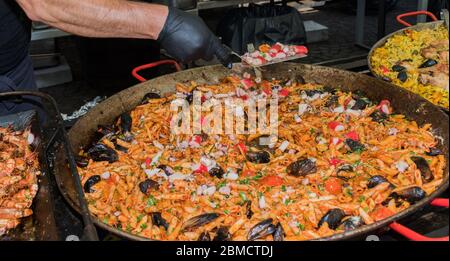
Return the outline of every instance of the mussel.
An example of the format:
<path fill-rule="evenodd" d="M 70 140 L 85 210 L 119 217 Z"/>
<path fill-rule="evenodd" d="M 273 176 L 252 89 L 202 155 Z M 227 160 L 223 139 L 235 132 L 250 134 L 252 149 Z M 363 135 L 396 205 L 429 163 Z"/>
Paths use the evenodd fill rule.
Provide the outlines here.
<path fill-rule="evenodd" d="M 352 107 L 351 109 L 354 110 L 362 110 L 364 109 L 372 103 L 366 98 L 359 98 L 357 99 L 356 99 L 355 103 Z"/>
<path fill-rule="evenodd" d="M 87 152 L 88 156 L 95 161 L 107 161 L 110 163 L 116 162 L 118 159 L 118 155 L 116 151 L 102 143 L 97 143 L 97 144 L 90 148 Z"/>
<path fill-rule="evenodd" d="M 224 226 L 222 226 L 217 229 L 216 234 L 214 237 L 213 241 L 229 241 L 231 238 L 231 234 L 229 232 L 229 228 Z"/>
<path fill-rule="evenodd" d="M 270 218 L 260 222 L 257 224 L 252 228 L 250 230 L 247 237 L 248 240 L 251 241 L 258 239 L 263 238 L 274 233 L 275 231 L 275 227 L 272 223 L 274 219 Z"/>
<path fill-rule="evenodd" d="M 428 151 L 427 150 L 426 155 L 431 156 L 435 156 L 443 154 L 443 152 L 439 149 L 434 147 L 430 147 Z"/>
<path fill-rule="evenodd" d="M 159 188 L 159 183 L 155 181 L 150 179 L 146 179 L 146 180 L 140 183 L 139 184 L 139 188 L 142 193 L 147 194 L 148 194 L 149 190 L 154 189 L 154 190 L 158 190 Z"/>
<path fill-rule="evenodd" d="M 147 93 L 143 98 L 141 104 L 145 104 L 148 103 L 148 100 L 153 99 L 159 99 L 162 97 L 159 94 L 150 92 L 151 93 Z"/>
<path fill-rule="evenodd" d="M 365 150 L 365 146 L 361 143 L 358 141 L 351 139 L 347 139 L 346 138 L 345 143 L 349 148 L 352 152 L 360 152 L 364 150 Z"/>
<path fill-rule="evenodd" d="M 319 89 L 316 89 L 312 90 L 304 90 L 305 94 L 309 97 L 312 97 L 317 94 L 323 94 L 324 92 L 324 91 Z"/>
<path fill-rule="evenodd" d="M 404 82 L 408 79 L 408 75 L 406 71 L 402 71 L 398 73 L 397 78 L 399 80 L 402 82 Z"/>
<path fill-rule="evenodd" d="M 353 230 L 362 226 L 363 224 L 364 226 L 364 222 L 361 217 L 357 216 L 351 216 L 349 217 L 344 219 L 339 227 L 346 231 L 348 231 Z"/>
<path fill-rule="evenodd" d="M 331 95 L 327 100 L 325 104 L 325 106 L 331 108 L 329 107 L 334 107 L 338 105 L 338 100 L 339 96 L 337 95 Z"/>
<path fill-rule="evenodd" d="M 432 59 L 428 59 L 420 65 L 419 68 L 424 68 L 433 66 L 439 63 L 436 60 Z"/>
<path fill-rule="evenodd" d="M 394 198 L 397 197 L 407 201 L 411 204 L 413 204 L 418 201 L 419 201 L 426 197 L 426 192 L 422 189 L 420 187 L 414 186 L 416 187 L 410 187 L 406 189 L 392 193 L 391 196 L 392 197 Z"/>
<path fill-rule="evenodd" d="M 348 164 L 341 165 L 343 166 L 338 167 L 336 174 L 337 177 L 345 181 L 347 181 L 355 175 L 351 173 L 354 172 L 354 169 L 352 165 Z"/>
<path fill-rule="evenodd" d="M 246 154 L 246 159 L 251 162 L 254 163 L 258 164 L 269 163 L 270 161 L 270 154 L 266 151 L 262 150 L 260 151 L 248 151 Z"/>
<path fill-rule="evenodd" d="M 429 182 L 433 180 L 434 178 L 428 163 L 424 158 L 416 156 L 412 156 L 411 159 L 416 165 L 417 169 L 419 169 L 422 178 L 425 182 Z"/>
<path fill-rule="evenodd" d="M 199 227 L 209 223 L 213 221 L 219 217 L 220 216 L 216 213 L 207 213 L 197 216 L 193 217 L 188 220 L 183 224 L 182 231 L 192 230 Z"/>
<path fill-rule="evenodd" d="M 370 178 L 369 179 L 367 185 L 368 188 L 372 188 L 375 187 L 380 184 L 386 182 L 390 182 L 383 176 L 379 175 L 375 175 Z"/>
<path fill-rule="evenodd" d="M 334 208 L 334 209 L 329 210 L 320 220 L 318 224 L 319 229 L 324 223 L 328 223 L 328 227 L 331 229 L 336 230 L 334 229 L 338 228 L 341 223 L 341 221 L 346 215 L 344 211 L 338 208 Z"/>
<path fill-rule="evenodd" d="M 168 222 L 163 218 L 160 212 L 153 212 L 152 214 L 151 212 L 152 220 L 153 225 L 154 225 L 165 228 L 167 232 L 167 230 L 169 226 Z"/>
<path fill-rule="evenodd" d="M 120 115 L 120 130 L 124 140 L 129 142 L 130 141 L 133 139 L 133 135 L 131 134 L 132 122 L 132 118 L 129 112 L 127 112 Z"/>
<path fill-rule="evenodd" d="M 202 232 L 198 238 L 197 241 L 211 241 L 211 237 L 209 233 L 210 232 L 204 231 L 206 232 Z"/>
<path fill-rule="evenodd" d="M 297 160 L 288 165 L 287 169 L 287 173 L 292 176 L 296 177 L 300 177 L 305 176 L 309 174 L 314 173 L 317 171 L 316 163 L 313 161 L 309 159 L 305 158 L 301 158 Z"/>
<path fill-rule="evenodd" d="M 282 223 L 277 223 L 279 224 L 275 225 L 275 231 L 273 233 L 273 237 L 274 241 L 284 241 L 284 239 L 285 233 L 283 228 L 281 224 Z"/>
<path fill-rule="evenodd" d="M 392 70 L 396 72 L 401 72 L 406 70 L 407 69 L 403 66 L 398 64 L 394 64 L 396 65 L 392 66 Z"/>
<path fill-rule="evenodd" d="M 246 203 L 246 209 L 245 213 L 247 218 L 250 219 L 251 219 L 254 213 L 251 208 L 252 202 L 253 201 L 247 200 Z"/>
<path fill-rule="evenodd" d="M 380 123 L 384 122 L 388 117 L 388 115 L 378 110 L 369 115 L 371 116 L 369 117 L 371 117 L 373 121 Z"/>
<path fill-rule="evenodd" d="M 118 144 L 119 143 L 114 143 L 114 149 L 118 151 L 120 151 L 124 153 L 128 153 L 128 148 L 125 147 Z"/>
<path fill-rule="evenodd" d="M 92 188 L 94 185 L 101 181 L 101 177 L 98 175 L 94 175 L 90 177 L 89 177 L 87 181 L 85 183 L 83 188 L 85 193 L 92 193 L 95 191 Z"/>
<path fill-rule="evenodd" d="M 89 163 L 89 159 L 88 158 L 83 156 L 78 155 L 76 156 L 75 157 L 75 161 L 78 167 L 83 168 L 87 167 Z"/>
<path fill-rule="evenodd" d="M 324 86 L 323 89 L 324 91 L 329 93 L 334 94 L 337 92 L 337 89 L 329 86 Z"/>
<path fill-rule="evenodd" d="M 221 178 L 222 178 L 224 174 L 224 170 L 218 165 L 214 167 L 209 170 L 209 174 L 214 177 Z"/>
<path fill-rule="evenodd" d="M 166 175 L 169 176 L 173 174 L 174 174 L 174 170 L 170 167 L 166 165 L 160 164 L 162 165 L 160 165 L 156 168 L 163 170 Z"/>

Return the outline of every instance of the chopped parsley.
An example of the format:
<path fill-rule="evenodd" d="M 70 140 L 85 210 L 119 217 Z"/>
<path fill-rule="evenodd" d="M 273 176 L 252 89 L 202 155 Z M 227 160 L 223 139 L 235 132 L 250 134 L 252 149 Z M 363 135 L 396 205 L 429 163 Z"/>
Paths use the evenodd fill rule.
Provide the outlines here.
<path fill-rule="evenodd" d="M 323 184 L 318 184 L 317 187 L 322 193 L 325 189 L 325 188 Z"/>
<path fill-rule="evenodd" d="M 286 206 L 294 202 L 293 200 L 289 199 L 285 199 L 284 203 Z"/>
<path fill-rule="evenodd" d="M 155 206 L 157 203 L 157 201 L 155 197 L 151 195 L 150 195 L 147 201 L 147 207 L 151 206 Z"/>
<path fill-rule="evenodd" d="M 297 227 L 302 231 L 306 230 L 305 229 L 304 225 L 300 223 L 298 223 Z"/>
<path fill-rule="evenodd" d="M 358 202 L 363 203 L 361 202 L 365 201 L 365 196 L 361 195 L 360 197 L 359 195 Z"/>
<path fill-rule="evenodd" d="M 239 180 L 239 184 L 246 185 L 248 185 L 250 182 L 251 181 L 247 178 L 243 178 L 245 179 Z"/>
<path fill-rule="evenodd" d="M 243 202 L 246 202 L 248 200 L 246 194 L 243 192 L 239 192 L 239 195 Z"/>
<path fill-rule="evenodd" d="M 259 172 L 252 178 L 254 180 L 258 180 L 262 178 L 263 176 L 264 175 L 260 172 Z"/>
<path fill-rule="evenodd" d="M 131 234 L 132 228 L 130 224 L 127 224 L 126 229 L 126 230 L 129 234 L 130 232 Z"/>
<path fill-rule="evenodd" d="M 287 190 L 286 191 L 286 186 L 284 185 L 281 186 L 281 191 L 286 192 Z"/>
<path fill-rule="evenodd" d="M 137 216 L 137 222 L 140 222 L 145 215 L 143 214 L 139 214 L 141 215 Z"/>
<path fill-rule="evenodd" d="M 182 166 L 175 166 L 173 169 L 176 171 L 181 171 L 182 170 Z"/>
<path fill-rule="evenodd" d="M 224 214 L 228 215 L 230 213 L 229 210 L 224 210 Z"/>
<path fill-rule="evenodd" d="M 257 193 L 257 197 L 260 198 L 263 196 L 263 193 L 258 191 Z"/>
<path fill-rule="evenodd" d="M 145 230 L 147 228 L 147 224 L 143 223 L 145 224 L 143 224 L 139 227 L 143 230 Z"/>
<path fill-rule="evenodd" d="M 217 188 L 219 188 L 219 189 L 225 186 L 226 186 L 226 181 L 222 181 L 218 183 Z"/>

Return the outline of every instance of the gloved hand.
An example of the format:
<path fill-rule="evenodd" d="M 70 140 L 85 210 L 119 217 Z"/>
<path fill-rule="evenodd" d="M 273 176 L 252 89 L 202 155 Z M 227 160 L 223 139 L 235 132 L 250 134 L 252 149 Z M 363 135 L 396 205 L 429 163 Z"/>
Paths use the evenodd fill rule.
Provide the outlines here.
<path fill-rule="evenodd" d="M 231 53 L 229 49 L 222 45 L 219 39 L 211 32 L 202 19 L 197 16 L 187 13 L 170 6 L 168 16 L 161 32 L 157 40 L 161 45 L 161 47 L 167 51 L 167 53 L 177 60 L 183 62 L 190 62 L 198 59 L 211 60 L 215 54 L 224 66 L 229 66 Z"/>

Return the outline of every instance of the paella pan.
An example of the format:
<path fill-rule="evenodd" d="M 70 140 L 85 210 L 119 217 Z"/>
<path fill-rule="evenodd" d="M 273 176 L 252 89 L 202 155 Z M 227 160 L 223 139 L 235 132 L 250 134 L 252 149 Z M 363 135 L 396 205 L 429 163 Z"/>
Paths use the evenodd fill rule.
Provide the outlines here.
<path fill-rule="evenodd" d="M 449 48 L 448 28 L 443 21 L 436 21 L 427 23 L 419 24 L 402 29 L 386 36 L 376 43 L 372 48 L 368 57 L 368 62 L 370 70 L 376 77 L 395 84 L 420 95 L 431 102 L 448 110 L 449 92 L 449 64 L 448 60 Z M 423 13 L 421 12 L 415 12 L 414 15 Z M 396 19 L 404 23 L 401 19 Z"/>
<path fill-rule="evenodd" d="M 196 178 L 207 180 L 195 184 L 195 189 L 189 188 L 190 194 L 189 199 L 177 192 L 177 187 L 167 187 L 158 180 L 150 168 L 157 152 L 153 153 L 149 152 L 150 157 L 140 159 L 138 168 L 132 172 L 142 172 L 142 176 L 134 181 L 131 175 L 124 175 L 130 184 L 130 193 L 145 199 L 144 211 L 138 213 L 131 204 L 124 208 L 116 204 L 117 208 L 107 213 L 100 209 L 103 192 L 112 187 L 106 187 L 106 179 L 113 183 L 118 171 L 108 168 L 123 161 L 124 155 L 119 148 L 128 146 L 128 152 L 135 150 L 118 139 L 127 140 L 123 131 L 117 139 L 100 140 L 105 147 L 114 148 L 116 153 L 97 155 L 98 156 L 114 156 L 103 158 L 102 163 L 90 160 L 80 169 L 86 193 L 96 224 L 124 237 L 137 240 L 148 239 L 194 240 L 219 238 L 243 240 L 268 239 L 289 239 L 294 240 L 317 239 L 340 239 L 353 237 L 385 226 L 395 220 L 410 214 L 428 202 L 448 186 L 448 166 L 444 163 L 440 167 L 441 175 L 437 169 L 431 170 L 435 176 L 436 186 L 403 209 L 386 215 L 386 209 L 380 207 L 380 217 L 364 215 L 365 210 L 358 208 L 358 214 L 352 210 L 344 208 L 351 206 L 350 201 L 338 203 L 338 197 L 348 196 L 357 201 L 364 201 L 361 196 L 370 198 L 376 191 L 370 188 L 389 188 L 389 193 L 384 193 L 388 198 L 399 184 L 385 176 L 372 174 L 373 185 L 364 185 L 365 191 L 360 194 L 356 191 L 350 192 L 352 176 L 342 177 L 333 174 L 328 177 L 333 183 L 322 179 L 316 184 L 316 177 L 310 176 L 310 185 L 306 180 L 304 172 L 323 172 L 324 157 L 317 155 L 297 155 L 281 164 L 282 169 L 244 175 L 244 170 L 234 172 L 228 170 L 230 166 L 221 161 L 220 168 L 211 167 L 203 160 L 203 174 L 201 167 Z M 390 85 L 364 76 L 332 69 L 294 64 L 284 64 L 270 67 L 264 76 L 271 82 L 272 76 L 279 79 L 292 78 L 300 79 L 302 75 L 309 84 L 300 83 L 301 90 L 294 87 L 287 91 L 305 96 L 306 100 L 311 95 L 317 97 L 331 95 L 331 90 L 337 88 L 337 107 L 354 93 L 373 102 L 375 106 L 364 106 L 380 113 L 389 113 L 393 110 L 406 116 L 409 125 L 414 120 L 420 127 L 429 122 L 433 127 L 433 135 L 439 139 L 430 138 L 443 163 L 448 160 L 447 144 L 448 140 L 448 117 L 433 106 L 412 93 L 399 89 L 392 89 Z M 88 151 L 100 125 L 104 127 L 113 124 L 117 117 L 121 116 L 117 126 L 122 126 L 128 120 L 124 113 L 132 111 L 131 117 L 137 123 L 141 117 L 137 110 L 148 105 L 140 105 L 145 95 L 151 92 L 157 92 L 161 95 L 173 93 L 177 83 L 195 80 L 197 86 L 208 83 L 217 83 L 230 73 L 225 68 L 211 67 L 191 70 L 155 79 L 144 84 L 124 91 L 106 101 L 77 123 L 71 131 L 70 136 L 74 151 L 79 152 L 81 147 Z M 292 220 L 294 215 L 305 216 L 309 209 L 304 211 L 301 205 L 305 203 L 308 208 L 314 208 L 316 203 L 307 205 L 313 201 L 302 198 L 287 198 L 280 196 L 280 205 L 292 209 L 300 208 L 295 212 L 288 211 L 283 213 L 283 218 L 271 209 L 275 207 L 271 198 L 275 194 L 286 194 L 300 186 L 304 188 L 313 189 L 314 199 L 329 201 L 327 206 L 317 203 L 318 208 L 306 221 L 286 223 L 284 218 Z M 279 151 L 265 153 L 237 143 L 237 149 L 228 153 L 243 153 L 241 160 L 259 164 L 267 163 L 279 155 Z M 345 154 L 354 154 L 352 147 L 357 148 L 365 135 L 360 132 L 351 130 L 352 126 L 348 125 L 349 130 L 342 134 Z M 229 198 L 208 203 L 196 202 L 198 207 L 178 202 L 190 199 L 194 194 L 203 198 L 224 192 L 229 185 L 232 191 Z M 58 184 L 69 201 L 77 210 L 75 193 L 71 188 L 71 179 L 61 179 Z M 308 135 L 315 136 L 314 142 L 320 142 L 320 134 L 331 132 L 318 127 L 315 132 L 307 131 Z M 154 166 L 163 171 L 157 175 L 164 176 L 164 172 L 181 171 L 184 167 L 170 166 L 170 170 L 165 166 Z M 333 131 L 340 131 L 339 125 L 332 122 L 346 121 L 338 118 L 324 124 Z M 164 140 L 152 139 L 148 146 L 151 150 L 165 145 Z M 258 188 L 261 181 L 266 189 L 254 195 L 248 189 Z M 426 154 L 432 151 L 421 151 L 419 156 L 434 166 Z M 336 171 L 340 167 L 347 168 L 346 164 L 335 161 L 332 169 Z M 404 104 L 395 97 L 408 98 L 415 103 Z M 150 225 L 155 237 L 140 233 L 147 230 Z M 135 124 L 131 129 L 134 139 L 139 140 Z M 169 178 L 178 177 L 180 173 L 165 173 Z M 67 171 L 61 163 L 57 168 L 60 173 Z M 343 224 L 356 225 L 352 229 L 346 230 Z M 125 196 L 124 202 L 133 200 L 123 193 L 117 192 Z M 172 210 L 167 204 L 166 200 L 173 200 Z M 156 111 L 164 106 L 158 105 L 149 111 Z M 303 124 L 312 124 L 306 116 Z M 365 225 L 357 225 L 362 217 Z M 111 200 L 117 203 L 114 191 Z M 283 140 L 275 147 L 280 150 Z M 283 149 L 288 151 L 293 148 L 289 145 Z M 409 183 L 406 188 L 418 187 Z M 233 203 L 225 208 L 220 204 Z M 390 203 L 392 208 L 396 205 L 395 200 Z M 174 215 L 169 217 L 168 211 L 173 211 Z M 249 156 L 243 150 L 255 154 Z M 376 209 L 367 206 L 369 212 Z M 173 182 L 178 185 L 186 186 L 180 182 Z M 416 173 L 421 174 L 417 164 Z M 260 211 L 268 206 L 269 211 Z M 257 162 L 251 162 L 254 155 Z M 326 164 L 331 159 L 328 154 Z M 124 217 L 134 217 L 127 221 Z M 390 100 L 389 104 L 381 101 Z M 206 142 L 209 137 L 202 137 Z M 280 84 L 283 89 L 288 86 Z M 195 138 L 189 142 L 197 142 Z M 239 158 L 239 154 L 231 158 Z M 249 168 L 247 173 L 255 169 Z M 191 169 L 194 173 L 199 169 Z M 280 180 L 287 183 L 281 185 Z M 295 145 L 295 140 L 290 141 Z M 367 183 L 370 177 L 366 177 Z"/>

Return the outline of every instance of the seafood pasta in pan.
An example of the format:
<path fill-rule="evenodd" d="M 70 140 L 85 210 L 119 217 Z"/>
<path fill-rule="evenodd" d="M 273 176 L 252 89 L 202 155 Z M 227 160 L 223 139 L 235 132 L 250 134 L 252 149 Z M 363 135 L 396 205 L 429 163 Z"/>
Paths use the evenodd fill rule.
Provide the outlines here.
<path fill-rule="evenodd" d="M 123 115 L 111 126 L 99 126 L 97 141 L 90 147 L 79 152 L 77 163 L 91 213 L 106 224 L 129 233 L 156 240 L 307 240 L 316 239 L 351 230 L 382 220 L 406 209 L 437 189 L 444 178 L 445 157 L 436 147 L 439 137 L 433 136 L 433 126 L 418 124 L 393 111 L 388 100 L 373 102 L 360 93 L 345 92 L 316 84 L 291 81 L 258 81 L 249 77 L 228 76 L 218 84 L 178 84 L 176 93 L 162 98 L 155 94 L 148 94 L 141 105 Z M 173 133 L 170 125 L 179 112 L 170 108 L 175 100 L 187 100 L 187 115 L 193 113 L 197 106 L 193 94 L 201 91 L 200 103 L 204 105 L 212 101 L 227 100 L 232 109 L 233 123 L 243 119 L 247 131 L 250 127 L 250 115 L 240 104 L 258 99 L 277 100 L 277 137 L 259 132 L 244 134 Z M 225 119 L 230 111 L 224 110 L 213 115 L 213 119 Z M 203 115 L 199 118 L 192 117 L 201 124 L 207 124 Z M 274 105 L 267 103 L 267 115 Z"/>

